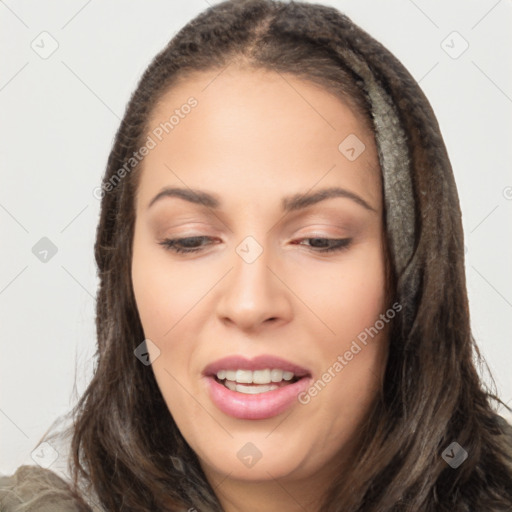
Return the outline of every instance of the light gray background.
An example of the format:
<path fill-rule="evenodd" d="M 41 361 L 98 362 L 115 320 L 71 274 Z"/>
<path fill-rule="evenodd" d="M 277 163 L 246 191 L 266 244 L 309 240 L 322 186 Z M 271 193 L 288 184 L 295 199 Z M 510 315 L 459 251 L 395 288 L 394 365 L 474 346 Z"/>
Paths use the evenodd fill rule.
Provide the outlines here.
<path fill-rule="evenodd" d="M 7 0 L 0 2 L 0 156 L 1 160 L 0 211 L 0 323 L 1 329 L 0 390 L 0 472 L 11 473 L 22 463 L 34 464 L 30 454 L 53 420 L 72 406 L 92 375 L 95 348 L 94 297 L 97 284 L 93 247 L 100 202 L 93 196 L 93 189 L 99 185 L 113 139 L 130 94 L 150 60 L 185 23 L 213 2 L 204 0 L 169 1 L 75 0 L 39 1 Z M 423 88 L 437 115 L 448 149 L 458 186 L 466 235 L 468 288 L 474 334 L 493 373 L 501 397 L 512 404 L 512 345 L 509 337 L 512 326 L 512 249 L 511 245 L 512 203 L 512 72 L 512 2 L 505 0 L 453 1 L 402 0 L 334 1 L 321 2 L 338 8 L 387 47 L 403 62 Z M 49 237 L 59 251 L 45 263 L 39 260 L 31 250 L 42 237 Z M 45 60 L 37 52 L 50 51 L 53 38 L 59 47 Z M 470 47 L 460 56 L 466 40 Z"/>

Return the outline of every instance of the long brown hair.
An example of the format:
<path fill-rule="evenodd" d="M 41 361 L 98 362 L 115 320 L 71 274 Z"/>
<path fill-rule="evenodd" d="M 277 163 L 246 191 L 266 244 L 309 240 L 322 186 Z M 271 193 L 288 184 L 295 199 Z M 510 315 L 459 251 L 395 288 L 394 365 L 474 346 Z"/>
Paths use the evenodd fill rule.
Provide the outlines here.
<path fill-rule="evenodd" d="M 234 63 L 296 75 L 331 90 L 350 105 L 377 135 L 379 155 L 384 175 L 385 224 L 393 282 L 393 300 L 403 305 L 403 314 L 397 316 L 390 331 L 390 352 L 382 390 L 361 432 L 361 448 L 349 475 L 340 474 L 325 497 L 321 512 L 462 511 L 512 510 L 512 445 L 505 435 L 506 425 L 493 409 L 492 400 L 502 403 L 481 381 L 475 364 L 484 364 L 471 334 L 464 266 L 464 247 L 460 208 L 453 173 L 435 115 L 420 87 L 400 62 L 384 47 L 337 10 L 320 5 L 264 0 L 225 1 L 206 10 L 182 29 L 148 66 L 131 98 L 114 141 L 105 172 L 95 252 L 100 281 L 97 297 L 97 362 L 92 380 L 75 408 L 72 453 L 74 486 L 85 480 L 106 511 L 188 510 L 223 511 L 196 458 L 178 429 L 159 390 L 150 366 L 143 365 L 133 354 L 144 338 L 131 284 L 131 262 L 134 225 L 134 199 L 141 165 L 137 164 L 114 183 L 113 179 L 143 144 L 148 133 L 148 119 L 157 101 L 176 81 L 195 71 L 220 70 Z M 455 441 L 469 454 L 467 460 L 454 470 L 441 455 Z"/>

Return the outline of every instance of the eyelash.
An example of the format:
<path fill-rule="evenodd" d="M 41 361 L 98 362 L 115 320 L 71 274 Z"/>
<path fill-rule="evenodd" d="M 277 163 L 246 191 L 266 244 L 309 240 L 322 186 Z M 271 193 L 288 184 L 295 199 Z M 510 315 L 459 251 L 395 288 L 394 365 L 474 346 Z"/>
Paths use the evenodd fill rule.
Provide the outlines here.
<path fill-rule="evenodd" d="M 185 254 L 195 253 L 201 251 L 201 247 L 187 248 L 180 247 L 176 244 L 188 241 L 202 239 L 202 240 L 211 239 L 211 237 L 203 236 L 193 236 L 195 237 L 190 237 L 171 239 L 165 239 L 158 243 L 163 246 L 163 247 L 176 253 Z M 312 248 L 314 252 L 323 253 L 340 252 L 347 249 L 351 245 L 352 239 L 336 239 L 317 237 L 307 237 L 299 240 L 320 240 L 334 243 L 334 246 L 326 248 Z"/>

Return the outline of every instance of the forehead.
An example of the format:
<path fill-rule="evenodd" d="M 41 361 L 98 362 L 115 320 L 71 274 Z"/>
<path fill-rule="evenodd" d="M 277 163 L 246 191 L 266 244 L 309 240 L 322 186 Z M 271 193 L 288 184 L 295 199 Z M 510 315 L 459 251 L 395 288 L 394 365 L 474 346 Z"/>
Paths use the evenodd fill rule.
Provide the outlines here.
<path fill-rule="evenodd" d="M 381 201 L 380 171 L 374 137 L 358 114 L 339 98 L 320 86 L 292 75 L 257 69 L 243 69 L 228 66 L 222 70 L 195 73 L 182 78 L 160 98 L 152 112 L 147 125 L 147 134 L 154 142 L 154 148 L 144 157 L 138 195 L 143 196 L 155 191 L 157 187 L 175 184 L 217 190 L 234 191 L 247 198 L 266 189 L 269 196 L 285 189 L 289 192 L 311 189 L 317 183 L 322 186 L 343 185 L 363 193 L 379 209 Z"/>

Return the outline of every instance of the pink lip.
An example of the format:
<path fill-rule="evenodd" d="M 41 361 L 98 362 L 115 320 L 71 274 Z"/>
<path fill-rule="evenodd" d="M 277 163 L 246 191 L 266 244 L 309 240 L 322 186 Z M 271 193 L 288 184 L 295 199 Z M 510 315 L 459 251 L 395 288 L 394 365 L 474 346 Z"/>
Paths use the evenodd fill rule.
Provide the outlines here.
<path fill-rule="evenodd" d="M 231 356 L 217 361 L 207 366 L 203 372 L 209 395 L 214 404 L 224 413 L 235 418 L 253 420 L 270 418 L 282 413 L 294 404 L 298 404 L 297 395 L 308 388 L 312 380 L 311 375 L 306 369 L 274 356 L 260 356 L 250 360 L 237 356 Z M 255 371 L 267 368 L 271 369 L 275 368 L 294 372 L 297 377 L 301 377 L 297 382 L 285 385 L 275 390 L 255 395 L 245 394 L 230 390 L 216 380 L 215 376 L 218 371 L 223 369 L 230 370 L 243 369 Z"/>
<path fill-rule="evenodd" d="M 298 377 L 310 375 L 310 372 L 306 369 L 275 356 L 265 355 L 261 355 L 249 360 L 239 356 L 229 356 L 218 360 L 208 365 L 203 371 L 203 375 L 208 376 L 215 376 L 219 370 L 232 370 L 241 369 L 253 371 L 267 369 L 280 369 L 293 372 Z"/>

